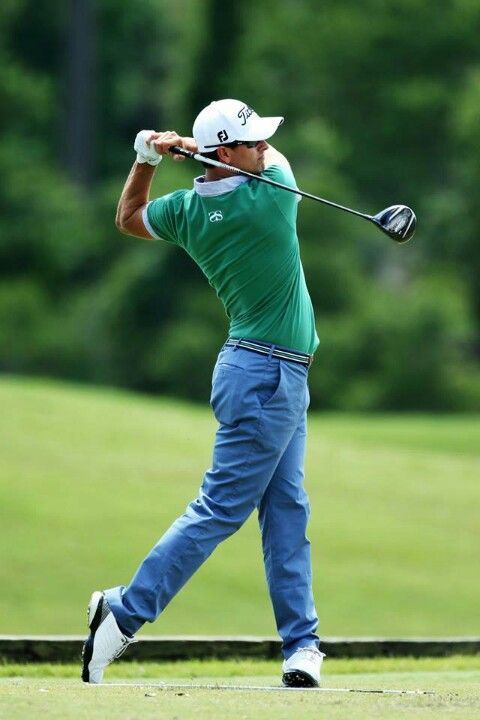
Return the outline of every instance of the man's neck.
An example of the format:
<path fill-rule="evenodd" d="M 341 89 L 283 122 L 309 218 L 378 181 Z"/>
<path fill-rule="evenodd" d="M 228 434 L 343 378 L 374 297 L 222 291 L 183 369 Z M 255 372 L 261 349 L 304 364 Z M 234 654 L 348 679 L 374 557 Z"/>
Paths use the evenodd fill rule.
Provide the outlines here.
<path fill-rule="evenodd" d="M 219 180 L 231 177 L 235 175 L 235 173 L 231 172 L 222 169 L 210 167 L 206 169 L 204 177 L 206 182 L 210 182 Z"/>

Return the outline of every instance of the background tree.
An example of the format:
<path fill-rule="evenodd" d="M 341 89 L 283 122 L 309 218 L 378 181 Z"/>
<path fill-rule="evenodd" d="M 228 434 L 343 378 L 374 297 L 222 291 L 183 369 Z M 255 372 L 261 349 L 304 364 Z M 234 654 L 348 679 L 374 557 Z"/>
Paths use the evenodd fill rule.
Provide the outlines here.
<path fill-rule="evenodd" d="M 274 142 L 290 158 L 300 187 L 371 212 L 397 201 L 413 205 L 420 219 L 416 239 L 405 247 L 396 246 L 359 221 L 305 200 L 299 206 L 299 233 L 306 274 L 317 315 L 321 344 L 311 372 L 312 407 L 348 409 L 480 409 L 479 329 L 480 325 L 480 215 L 475 199 L 480 167 L 478 109 L 480 94 L 478 36 L 480 6 L 467 0 L 389 2 L 368 0 L 360 6 L 352 0 L 293 0 L 229 3 L 212 0 L 179 0 L 173 7 L 164 0 L 142 0 L 130 5 L 117 1 L 5 0 L 0 7 L 0 272 L 0 368 L 5 371 L 49 374 L 206 400 L 209 392 L 211 365 L 228 329 L 219 301 L 189 257 L 169 244 L 140 242 L 119 235 L 113 224 L 116 201 L 133 158 L 132 139 L 141 127 L 171 128 L 190 135 L 193 118 L 202 106 L 219 97 L 241 97 L 263 113 L 286 116 Z M 199 167 L 188 162 L 160 168 L 153 187 L 156 195 L 190 185 Z"/>

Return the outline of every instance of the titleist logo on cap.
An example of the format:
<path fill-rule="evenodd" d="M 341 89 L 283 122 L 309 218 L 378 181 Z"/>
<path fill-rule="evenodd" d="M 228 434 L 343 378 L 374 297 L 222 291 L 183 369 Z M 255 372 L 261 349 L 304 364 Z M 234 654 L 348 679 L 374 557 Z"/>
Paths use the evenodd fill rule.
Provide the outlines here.
<path fill-rule="evenodd" d="M 238 118 L 242 121 L 241 124 L 243 126 L 246 124 L 247 120 L 253 113 L 253 109 L 248 106 L 243 106 L 240 110 L 237 115 Z"/>

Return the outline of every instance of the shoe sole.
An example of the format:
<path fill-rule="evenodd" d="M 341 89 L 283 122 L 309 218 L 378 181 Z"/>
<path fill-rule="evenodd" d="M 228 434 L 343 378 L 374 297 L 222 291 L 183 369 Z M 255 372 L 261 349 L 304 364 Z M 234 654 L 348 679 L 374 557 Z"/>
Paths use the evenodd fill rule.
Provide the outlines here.
<path fill-rule="evenodd" d="M 104 601 L 104 597 L 103 593 L 97 591 L 92 594 L 87 611 L 87 616 L 88 626 L 90 630 L 90 634 L 83 646 L 82 655 L 83 662 L 82 675 L 82 680 L 88 684 L 90 681 L 90 675 L 88 667 L 93 655 L 94 640 L 95 634 L 100 624 Z"/>
<path fill-rule="evenodd" d="M 285 687 L 318 687 L 319 683 L 315 681 L 315 679 L 307 673 L 299 670 L 293 670 L 283 674 L 282 682 Z"/>

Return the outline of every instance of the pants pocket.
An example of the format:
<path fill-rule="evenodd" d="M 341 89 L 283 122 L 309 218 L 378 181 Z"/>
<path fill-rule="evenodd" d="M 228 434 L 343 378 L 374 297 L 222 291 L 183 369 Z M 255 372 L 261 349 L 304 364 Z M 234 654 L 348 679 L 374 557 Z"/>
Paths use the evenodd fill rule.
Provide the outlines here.
<path fill-rule="evenodd" d="M 270 370 L 263 379 L 261 385 L 257 390 L 257 399 L 259 404 L 262 409 L 274 403 L 281 392 L 282 378 L 282 364 L 279 362 L 272 366 Z"/>
<path fill-rule="evenodd" d="M 236 366 L 225 364 L 217 364 L 214 370 L 212 382 L 212 391 L 210 399 L 210 403 L 218 423 L 232 426 L 236 425 L 243 419 L 253 412 L 249 408 L 249 396 L 248 387 L 250 383 L 247 372 L 242 368 Z"/>

